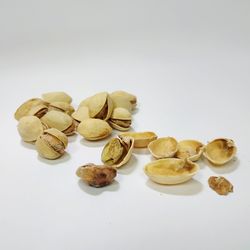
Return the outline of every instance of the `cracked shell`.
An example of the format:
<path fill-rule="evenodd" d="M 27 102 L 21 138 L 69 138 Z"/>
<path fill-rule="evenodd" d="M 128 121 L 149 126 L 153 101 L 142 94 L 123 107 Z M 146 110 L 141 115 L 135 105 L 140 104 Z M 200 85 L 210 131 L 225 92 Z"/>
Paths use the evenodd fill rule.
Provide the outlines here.
<path fill-rule="evenodd" d="M 135 109 L 137 103 L 137 99 L 134 95 L 124 91 L 116 91 L 112 93 L 111 92 L 110 96 L 114 104 L 115 109 L 116 108 L 119 107 L 127 109 L 129 111 L 133 111 L 131 110 Z"/>
<path fill-rule="evenodd" d="M 70 104 L 66 102 L 53 102 L 49 104 L 49 111 L 52 110 L 54 110 L 64 112 L 69 115 L 70 115 L 75 111 L 73 106 Z"/>
<path fill-rule="evenodd" d="M 199 168 L 198 164 L 188 160 L 179 159 L 175 158 L 165 158 L 167 159 L 162 159 L 154 161 L 146 165 L 144 169 L 145 174 L 153 181 L 160 184 L 177 184 L 185 182 L 189 180 L 198 172 Z"/>
<path fill-rule="evenodd" d="M 49 103 L 58 102 L 65 102 L 70 104 L 72 101 L 72 99 L 67 93 L 63 92 L 50 92 L 42 94 L 42 96 L 43 100 L 44 100 Z"/>
<path fill-rule="evenodd" d="M 96 119 L 90 118 L 84 120 L 78 125 L 77 132 L 85 138 L 85 139 L 93 141 L 95 140 L 99 140 L 103 139 L 107 137 L 112 133 L 112 129 L 106 121 L 100 119 Z"/>
<path fill-rule="evenodd" d="M 210 142 L 205 146 L 203 155 L 213 164 L 218 166 L 226 164 L 228 162 L 233 159 L 234 156 L 236 155 L 237 149 L 233 140 L 226 138 L 219 138 Z"/>
<path fill-rule="evenodd" d="M 72 118 L 76 120 L 78 122 L 80 122 L 89 118 L 90 118 L 89 114 L 89 110 L 88 107 L 84 106 L 79 107 L 73 114 L 72 112 Z"/>
<path fill-rule="evenodd" d="M 196 161 L 200 158 L 202 154 L 204 149 L 204 145 L 200 142 L 195 140 L 183 140 L 178 142 L 178 150 L 176 154 L 176 157 L 181 159 L 185 159 L 187 158 L 192 161 Z"/>
<path fill-rule="evenodd" d="M 43 117 L 48 111 L 48 107 L 46 105 L 42 104 L 35 106 L 31 108 L 28 114 L 28 115 L 35 116 L 39 118 Z"/>
<path fill-rule="evenodd" d="M 173 157 L 176 153 L 178 149 L 178 143 L 175 138 L 171 137 L 164 137 L 155 140 L 149 143 L 148 148 L 150 152 L 156 159 L 167 158 Z"/>

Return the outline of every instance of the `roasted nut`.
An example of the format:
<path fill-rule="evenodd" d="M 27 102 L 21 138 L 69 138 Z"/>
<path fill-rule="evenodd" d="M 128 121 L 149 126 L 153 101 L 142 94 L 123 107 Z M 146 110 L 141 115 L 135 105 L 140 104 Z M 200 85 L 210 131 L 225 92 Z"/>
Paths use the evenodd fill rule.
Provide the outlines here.
<path fill-rule="evenodd" d="M 48 107 L 46 105 L 42 104 L 32 107 L 28 113 L 28 115 L 35 116 L 39 118 L 43 117 L 48 111 Z"/>
<path fill-rule="evenodd" d="M 50 92 L 42 94 L 42 98 L 47 102 L 51 103 L 56 102 L 65 102 L 70 104 L 72 101 L 72 99 L 67 93 L 63 92 Z"/>
<path fill-rule="evenodd" d="M 89 113 L 89 108 L 85 106 L 82 106 L 80 107 L 74 112 L 72 114 L 73 119 L 79 123 L 82 122 L 82 121 L 87 119 L 90 118 Z"/>
<path fill-rule="evenodd" d="M 24 116 L 19 120 L 18 127 L 18 131 L 21 137 L 24 141 L 29 142 L 36 141 L 39 135 L 43 133 L 43 125 L 39 118 L 38 118 L 35 116 Z"/>
<path fill-rule="evenodd" d="M 217 177 L 215 176 L 211 176 L 208 180 L 209 187 L 215 191 L 220 195 L 226 195 L 230 192 L 233 192 L 233 185 L 225 178 L 221 176 Z"/>
<path fill-rule="evenodd" d="M 117 172 L 115 168 L 109 166 L 101 165 L 97 165 L 90 163 L 77 168 L 76 175 L 79 177 L 89 185 L 91 186 L 98 187 L 102 187 L 111 184 L 116 176 Z"/>
<path fill-rule="evenodd" d="M 53 102 L 49 104 L 49 111 L 52 110 L 54 110 L 64 112 L 69 115 L 70 115 L 75 111 L 73 106 L 70 104 L 66 102 Z"/>
<path fill-rule="evenodd" d="M 112 93 L 111 92 L 110 96 L 113 102 L 114 106 L 114 108 L 119 107 L 127 109 L 129 111 L 133 111 L 131 110 L 135 109 L 137 103 L 137 99 L 136 96 L 133 95 L 124 91 L 116 91 Z"/>
<path fill-rule="evenodd" d="M 42 157 L 49 159 L 56 159 L 62 156 L 64 153 L 68 143 L 68 140 L 66 135 L 58 130 L 54 128 L 52 128 L 44 131 L 44 133 L 38 137 L 35 145 L 38 152 Z"/>

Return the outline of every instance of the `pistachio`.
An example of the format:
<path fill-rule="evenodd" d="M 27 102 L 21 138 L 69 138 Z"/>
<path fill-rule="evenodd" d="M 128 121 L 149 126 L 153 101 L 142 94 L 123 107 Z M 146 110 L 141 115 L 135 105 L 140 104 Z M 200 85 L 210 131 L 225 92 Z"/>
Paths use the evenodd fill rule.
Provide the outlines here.
<path fill-rule="evenodd" d="M 32 108 L 42 104 L 43 105 L 47 106 L 49 104 L 43 100 L 39 98 L 33 98 L 31 99 L 30 99 L 19 106 L 14 115 L 16 120 L 20 120 L 23 117 L 29 115 L 29 113 Z"/>
<path fill-rule="evenodd" d="M 226 195 L 230 192 L 233 192 L 233 185 L 225 178 L 221 176 L 215 177 L 217 176 L 211 176 L 208 180 L 209 187 L 215 191 L 220 195 Z"/>
<path fill-rule="evenodd" d="M 103 163 L 107 165 L 111 165 L 114 167 L 118 168 L 122 166 L 127 163 L 130 159 L 132 155 L 132 152 L 134 143 L 134 139 L 130 137 L 126 137 L 122 138 L 118 137 L 119 138 L 112 138 L 104 147 L 101 155 L 101 159 Z"/>
<path fill-rule="evenodd" d="M 46 105 L 42 104 L 35 106 L 31 108 L 28 114 L 28 115 L 35 116 L 39 118 L 43 117 L 48 111 L 48 107 Z"/>
<path fill-rule="evenodd" d="M 70 115 L 75 111 L 73 105 L 72 107 L 69 103 L 65 102 L 53 102 L 49 104 L 49 110 L 54 110 L 64 112 L 69 115 Z"/>
<path fill-rule="evenodd" d="M 51 103 L 56 102 L 65 102 L 70 104 L 72 101 L 72 99 L 67 93 L 63 92 L 50 92 L 42 94 L 42 98 L 47 102 Z"/>
<path fill-rule="evenodd" d="M 42 134 L 38 137 L 35 145 L 38 152 L 42 157 L 49 159 L 56 159 L 62 156 L 64 153 L 68 143 L 68 140 L 66 135 L 58 130 L 54 128 L 50 128 L 50 129 L 45 130 L 43 134 Z"/>
<path fill-rule="evenodd" d="M 91 186 L 98 187 L 103 187 L 107 185 L 111 184 L 116 176 L 117 172 L 115 168 L 109 166 L 101 165 L 97 165 L 90 163 L 77 168 L 76 175 L 79 177 L 89 185 Z"/>
<path fill-rule="evenodd" d="M 49 127 L 51 128 L 55 128 L 64 133 L 67 135 L 70 135 L 74 133 L 75 131 L 75 124 L 73 118 L 65 113 L 59 111 L 51 110 L 42 117 L 41 120 L 44 123 Z"/>
<path fill-rule="evenodd" d="M 126 131 L 129 130 L 130 126 L 131 126 L 132 118 L 131 114 L 127 109 L 123 108 L 115 108 L 109 120 L 109 123 L 112 128 L 122 131 Z"/>
<path fill-rule="evenodd" d="M 137 97 L 127 92 L 123 91 L 116 91 L 112 93 L 111 92 L 110 96 L 114 104 L 114 107 L 121 107 L 127 109 L 129 111 L 133 111 L 131 110 L 135 109 L 137 102 Z"/>
<path fill-rule="evenodd" d="M 84 106 L 82 106 L 80 107 L 74 112 L 73 112 L 71 116 L 73 117 L 73 119 L 80 123 L 82 121 L 91 117 L 89 115 L 89 111 L 88 107 Z"/>
<path fill-rule="evenodd" d="M 18 127 L 18 131 L 22 139 L 27 142 L 31 142 L 36 141 L 37 137 L 41 134 L 43 133 L 43 125 L 39 118 L 38 118 L 35 116 L 24 116 L 19 120 Z"/>

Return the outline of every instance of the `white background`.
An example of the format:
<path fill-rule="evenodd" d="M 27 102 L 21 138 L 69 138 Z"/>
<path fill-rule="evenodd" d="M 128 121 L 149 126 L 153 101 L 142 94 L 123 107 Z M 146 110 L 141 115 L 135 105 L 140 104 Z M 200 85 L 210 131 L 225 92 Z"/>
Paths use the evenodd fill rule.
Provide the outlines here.
<path fill-rule="evenodd" d="M 1 85 L 0 100 L 1 127 L 0 202 L 0 250 L 76 250 L 80 249 L 95 250 L 99 249 L 122 250 L 181 249 L 250 250 L 250 197 L 249 193 L 250 173 L 249 151 L 250 103 L 249 67 L 250 63 L 250 4 L 249 0 L 171 1 L 156 0 L 56 1 L 8 1 L 0 0 L 0 81 Z M 77 167 L 88 162 L 100 163 L 100 154 L 105 141 L 90 143 L 77 136 L 71 137 L 66 156 L 56 161 L 42 160 L 31 145 L 21 142 L 13 115 L 16 109 L 23 101 L 49 91 L 64 90 L 72 96 L 75 107 L 83 99 L 100 91 L 112 91 L 121 89 L 134 93 L 138 98 L 138 109 L 134 114 L 133 129 L 138 131 L 151 130 L 162 136 L 173 136 L 179 139 L 197 139 L 205 143 L 217 137 L 228 137 L 234 139 L 238 147 L 237 158 L 225 167 L 214 168 L 204 160 L 199 162 L 201 170 L 190 182 L 176 186 L 160 186 L 149 181 L 143 172 L 144 165 L 152 159 L 146 150 L 136 150 L 130 162 L 120 170 L 115 182 L 110 186 L 100 189 L 91 188 L 79 181 L 75 174 Z M 218 195 L 207 186 L 207 179 L 212 175 L 223 175 L 234 184 L 234 192 L 225 197 Z"/>

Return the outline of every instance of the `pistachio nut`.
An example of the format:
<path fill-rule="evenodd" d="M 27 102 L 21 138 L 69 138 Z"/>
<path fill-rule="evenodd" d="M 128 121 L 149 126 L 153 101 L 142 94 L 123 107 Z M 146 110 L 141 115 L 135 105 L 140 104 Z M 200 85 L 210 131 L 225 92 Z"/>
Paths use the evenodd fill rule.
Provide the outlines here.
<path fill-rule="evenodd" d="M 100 119 L 96 119 L 90 118 L 84 120 L 78 125 L 77 132 L 85 138 L 85 139 L 90 140 L 99 140 L 107 137 L 112 133 L 112 129 L 106 121 Z"/>
<path fill-rule="evenodd" d="M 37 139 L 37 140 L 35 144 L 38 152 L 42 157 L 49 159 L 56 159 L 62 156 L 64 153 L 68 143 L 68 140 L 66 135 L 60 131 L 54 128 L 52 128 L 45 130 Z"/>
<path fill-rule="evenodd" d="M 42 104 L 32 107 L 28 113 L 28 115 L 35 116 L 39 118 L 43 117 L 48 111 L 48 107 L 46 105 Z"/>
<path fill-rule="evenodd" d="M 88 107 L 84 106 L 80 106 L 82 107 L 79 107 L 76 111 L 71 114 L 73 115 L 71 115 L 73 119 L 77 121 L 79 123 L 84 120 L 90 118 L 89 114 L 89 110 Z"/>
<path fill-rule="evenodd" d="M 126 137 L 122 138 L 118 137 L 119 138 L 112 138 L 104 147 L 101 155 L 101 159 L 104 164 L 118 168 L 122 166 L 127 163 L 130 159 L 132 155 L 132 152 L 134 144 L 134 139 L 131 137 Z"/>
<path fill-rule="evenodd" d="M 64 112 L 69 115 L 70 115 L 75 111 L 73 106 L 70 104 L 66 102 L 53 102 L 49 104 L 49 111 L 52 110 L 54 110 Z"/>
<path fill-rule="evenodd" d="M 89 185 L 91 186 L 98 187 L 103 187 L 108 185 L 111 184 L 116 176 L 117 172 L 115 168 L 109 166 L 101 165 L 97 165 L 90 163 L 82 166 L 77 169 L 76 174 L 79 177 Z"/>
<path fill-rule="evenodd" d="M 50 92 L 42 94 L 42 98 L 47 102 L 51 103 L 56 102 L 65 102 L 70 104 L 72 101 L 72 99 L 67 93 L 63 92 Z"/>
<path fill-rule="evenodd" d="M 230 192 L 233 192 L 233 185 L 225 178 L 221 176 L 211 176 L 208 180 L 209 187 L 215 191 L 220 195 L 226 195 Z"/>
<path fill-rule="evenodd" d="M 67 135 L 70 135 L 74 133 L 75 131 L 75 123 L 72 117 L 65 113 L 59 111 L 51 110 L 42 117 L 41 120 L 44 123 L 49 127 L 51 128 L 55 128 L 64 133 Z"/>
<path fill-rule="evenodd" d="M 111 92 L 110 96 L 114 104 L 114 107 L 121 107 L 127 109 L 129 111 L 133 111 L 131 110 L 135 109 L 137 102 L 137 97 L 127 92 L 123 91 L 116 91 L 112 93 Z"/>
<path fill-rule="evenodd" d="M 39 105 L 43 105 L 47 106 L 49 104 L 43 100 L 39 98 L 33 98 L 31 99 L 30 99 L 19 106 L 14 115 L 14 116 L 16 120 L 20 120 L 23 117 L 29 115 L 30 110 L 34 107 L 38 106 Z"/>
<path fill-rule="evenodd" d="M 43 125 L 39 118 L 38 118 L 35 116 L 24 116 L 19 120 L 18 127 L 18 131 L 22 139 L 27 142 L 31 142 L 36 141 L 39 135 L 43 133 Z"/>

